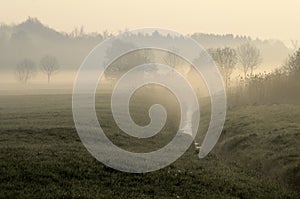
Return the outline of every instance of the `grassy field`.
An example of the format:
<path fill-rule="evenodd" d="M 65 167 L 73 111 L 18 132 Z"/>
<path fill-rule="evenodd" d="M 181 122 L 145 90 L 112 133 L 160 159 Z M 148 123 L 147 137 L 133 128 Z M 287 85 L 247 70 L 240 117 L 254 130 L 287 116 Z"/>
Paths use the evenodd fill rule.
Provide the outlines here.
<path fill-rule="evenodd" d="M 75 129 L 72 115 L 70 95 L 37 95 L 33 96 L 0 96 L 0 198 L 300 198 L 300 105 L 267 105 L 240 107 L 229 109 L 223 134 L 214 150 L 204 159 L 199 160 L 193 146 L 176 162 L 161 170 L 144 174 L 133 174 L 120 172 L 107 167 L 93 158 L 87 151 L 82 144 Z M 148 151 L 149 147 L 158 148 L 169 142 L 173 135 L 176 125 L 167 125 L 159 135 L 141 143 L 118 131 L 109 114 L 105 114 L 109 106 L 105 97 L 100 97 L 96 105 L 106 135 L 119 146 L 132 151 Z M 147 117 L 143 116 L 147 109 L 133 109 L 133 118 L 140 124 L 147 123 Z M 205 130 L 209 115 L 204 114 L 201 129 Z"/>

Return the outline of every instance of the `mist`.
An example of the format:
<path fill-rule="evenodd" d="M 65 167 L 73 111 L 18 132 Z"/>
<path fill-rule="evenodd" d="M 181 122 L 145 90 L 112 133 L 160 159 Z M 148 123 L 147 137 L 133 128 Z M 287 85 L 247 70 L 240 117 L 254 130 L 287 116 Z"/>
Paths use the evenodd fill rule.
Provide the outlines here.
<path fill-rule="evenodd" d="M 0 8 L 0 78 L 0 198 L 246 198 L 300 198 L 300 83 L 300 30 L 297 26 L 298 1 L 288 0 L 283 2 L 239 1 L 162 1 L 158 3 L 134 0 L 117 2 L 111 1 L 23 1 L 7 1 Z M 164 28 L 146 28 L 160 25 Z"/>
<path fill-rule="evenodd" d="M 59 90 L 63 88 L 69 92 L 77 71 L 87 55 L 94 47 L 105 39 L 113 34 L 107 31 L 100 33 L 86 33 L 83 26 L 80 28 L 75 28 L 71 33 L 59 32 L 51 28 L 41 22 L 36 18 L 29 17 L 26 21 L 16 25 L 12 25 L 2 24 L 0 28 L 0 44 L 1 51 L 0 58 L 1 94 L 6 94 L 8 89 L 10 94 L 17 94 L 23 89 L 35 88 L 42 92 L 41 90 L 46 89 Z M 228 47 L 235 48 L 245 43 L 251 43 L 260 50 L 263 60 L 259 67 L 254 70 L 256 74 L 265 72 L 269 73 L 282 66 L 289 54 L 293 53 L 293 49 L 286 47 L 282 41 L 278 40 L 267 40 L 253 39 L 248 36 L 228 34 L 222 35 L 199 33 L 192 33 L 191 37 L 201 44 L 206 50 L 217 48 Z M 26 86 L 22 86 L 15 75 L 17 65 L 24 59 L 32 60 L 36 68 L 35 74 L 28 80 Z M 59 69 L 52 77 L 51 84 L 44 84 L 45 75 L 41 70 L 41 59 L 49 55 L 54 57 L 59 64 Z M 235 77 L 242 73 L 241 68 L 237 64 L 236 68 L 231 76 Z"/>

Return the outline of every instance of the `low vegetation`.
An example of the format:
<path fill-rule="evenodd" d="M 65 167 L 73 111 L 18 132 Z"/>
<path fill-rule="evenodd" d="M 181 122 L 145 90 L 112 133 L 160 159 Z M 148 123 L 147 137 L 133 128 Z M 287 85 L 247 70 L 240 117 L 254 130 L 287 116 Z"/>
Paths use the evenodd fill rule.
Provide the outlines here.
<path fill-rule="evenodd" d="M 215 149 L 204 159 L 199 159 L 193 146 L 179 160 L 167 167 L 158 171 L 144 174 L 132 174 L 120 172 L 107 167 L 93 158 L 83 146 L 76 132 L 72 118 L 70 95 L 44 95 L 39 96 L 1 96 L 0 101 L 1 119 L 0 134 L 0 198 L 23 198 L 71 198 L 200 198 L 299 198 L 299 151 L 300 141 L 299 134 L 300 130 L 299 121 L 300 107 L 296 105 L 264 105 L 256 107 L 250 106 L 242 109 L 236 108 L 229 111 L 223 134 Z M 130 142 L 120 141 L 123 133 L 118 134 L 113 129 L 109 130 L 110 123 L 107 123 L 105 129 L 106 134 L 124 148 L 130 148 Z M 99 95 L 96 106 L 102 117 L 108 106 L 100 100 L 106 97 Z M 136 150 L 143 151 L 143 145 L 136 145 Z M 133 114 L 140 114 L 139 109 L 132 109 Z M 154 142 L 150 144 L 156 148 L 161 142 Z M 207 121 L 207 116 L 203 115 L 203 121 Z M 171 128 L 166 128 L 164 132 L 168 132 Z M 147 119 L 139 117 L 141 121 Z"/>

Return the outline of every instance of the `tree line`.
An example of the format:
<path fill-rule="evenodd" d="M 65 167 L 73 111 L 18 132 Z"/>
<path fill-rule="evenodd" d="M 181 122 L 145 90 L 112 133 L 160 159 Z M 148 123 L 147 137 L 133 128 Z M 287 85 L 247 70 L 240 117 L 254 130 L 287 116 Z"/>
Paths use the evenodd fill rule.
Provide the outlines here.
<path fill-rule="evenodd" d="M 297 101 L 300 97 L 297 91 L 300 86 L 299 82 L 300 72 L 300 49 L 296 50 L 293 54 L 289 55 L 281 67 L 272 72 L 265 72 L 255 73 L 255 69 L 259 67 L 263 60 L 260 50 L 254 45 L 250 43 L 245 43 L 235 48 L 227 47 L 211 48 L 207 50 L 218 67 L 223 77 L 228 99 L 229 106 L 241 104 L 288 102 L 292 100 Z M 54 56 L 46 55 L 40 61 L 37 66 L 31 59 L 24 59 L 17 64 L 16 71 L 16 75 L 19 81 L 26 84 L 39 70 L 46 75 L 49 84 L 52 76 L 60 69 L 58 61 Z M 126 71 L 132 67 L 147 62 L 155 61 L 151 50 L 144 50 L 137 53 L 131 53 L 118 61 L 111 64 L 105 73 L 109 77 L 119 76 L 124 69 Z M 186 67 L 181 58 L 172 53 L 164 52 L 161 61 L 170 66 L 179 69 Z M 243 72 L 234 76 L 232 74 L 237 68 Z M 116 49 L 109 49 L 106 56 L 110 56 Z M 125 47 L 131 44 L 123 44 L 118 43 L 118 47 Z M 189 73 L 188 67 L 180 71 L 184 73 Z M 201 59 L 200 54 L 198 59 Z"/>

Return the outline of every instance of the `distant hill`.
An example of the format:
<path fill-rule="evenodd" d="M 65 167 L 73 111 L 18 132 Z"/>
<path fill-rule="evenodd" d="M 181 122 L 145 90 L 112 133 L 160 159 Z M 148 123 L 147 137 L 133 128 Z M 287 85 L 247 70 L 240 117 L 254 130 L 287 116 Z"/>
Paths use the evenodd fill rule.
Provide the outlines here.
<path fill-rule="evenodd" d="M 28 58 L 34 60 L 37 64 L 44 55 L 50 54 L 56 56 L 61 66 L 62 70 L 72 70 L 77 69 L 85 57 L 93 47 L 103 40 L 102 35 L 78 35 L 75 37 L 70 34 L 62 33 L 46 26 L 35 18 L 29 18 L 24 22 L 17 25 L 7 26 L 9 25 L 1 25 L 0 30 L 0 70 L 7 70 L 14 69 L 16 65 L 21 59 Z"/>
<path fill-rule="evenodd" d="M 81 30 L 77 30 L 69 34 L 65 33 L 59 32 L 41 23 L 38 19 L 29 17 L 26 21 L 16 25 L 8 25 L 2 24 L 0 27 L 0 71 L 7 71 L 15 68 L 17 64 L 21 59 L 28 58 L 34 60 L 37 64 L 43 55 L 49 54 L 56 56 L 61 66 L 61 70 L 76 70 L 80 65 L 84 58 L 93 48 L 95 46 L 103 40 L 107 35 L 95 33 L 91 34 L 86 34 Z M 226 46 L 235 47 L 243 43 L 250 42 L 256 45 L 261 51 L 264 58 L 263 65 L 272 68 L 278 67 L 291 52 L 284 44 L 284 43 L 278 40 L 265 40 L 253 39 L 247 36 L 235 36 L 231 34 L 224 35 L 220 35 L 200 33 L 196 33 L 190 36 L 206 48 L 212 48 Z"/>

